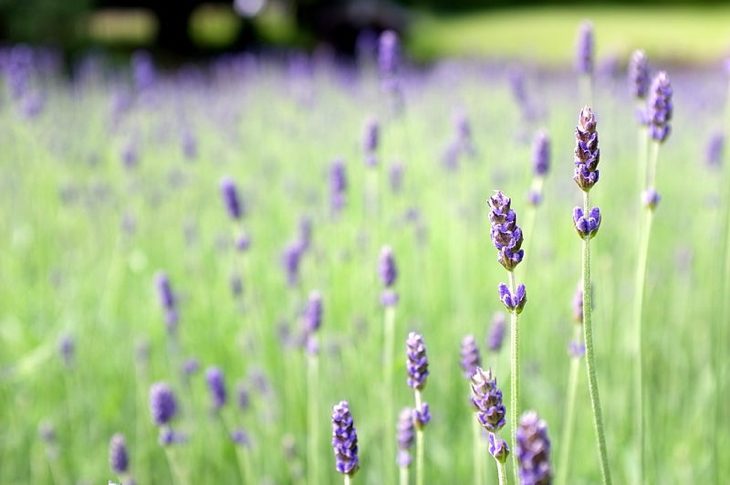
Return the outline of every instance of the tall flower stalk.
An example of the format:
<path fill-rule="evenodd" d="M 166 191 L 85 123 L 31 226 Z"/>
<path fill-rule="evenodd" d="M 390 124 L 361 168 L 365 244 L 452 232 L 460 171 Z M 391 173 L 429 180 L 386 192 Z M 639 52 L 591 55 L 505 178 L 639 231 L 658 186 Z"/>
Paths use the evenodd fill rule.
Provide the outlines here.
<path fill-rule="evenodd" d="M 568 386 L 562 434 L 560 459 L 557 479 L 557 485 L 566 485 L 572 454 L 572 445 L 575 423 L 575 405 L 581 360 L 585 352 L 585 347 L 582 341 L 583 305 L 583 290 L 581 285 L 577 290 L 573 300 L 574 334 L 569 346 L 569 353 L 571 358 L 568 381 Z"/>
<path fill-rule="evenodd" d="M 646 180 L 642 197 L 642 201 L 645 208 L 645 219 L 641 228 L 635 288 L 636 294 L 634 309 L 634 323 L 636 334 L 636 346 L 637 350 L 636 367 L 636 390 L 638 409 L 637 433 L 640 461 L 639 474 L 639 480 L 643 482 L 646 469 L 644 400 L 643 395 L 643 303 L 645 295 L 647 265 L 651 231 L 655 210 L 661 198 L 655 188 L 655 182 L 659 150 L 660 146 L 668 137 L 671 131 L 670 122 L 673 114 L 672 89 L 669 79 L 665 72 L 660 72 L 654 79 L 649 90 L 649 98 L 645 114 L 648 132 L 651 143 L 651 155 L 649 159 L 646 175 Z"/>
<path fill-rule="evenodd" d="M 476 421 L 489 433 L 489 451 L 495 460 L 500 485 L 506 485 L 507 481 L 505 469 L 505 463 L 509 454 L 509 449 L 505 441 L 496 434 L 506 425 L 506 410 L 503 402 L 501 390 L 497 387 L 497 382 L 490 369 L 485 372 L 478 366 L 471 377 L 471 399 L 475 412 Z"/>
<path fill-rule="evenodd" d="M 481 366 L 481 357 L 477 343 L 473 335 L 467 335 L 462 340 L 460 354 L 461 359 L 460 362 L 463 372 L 465 378 L 470 379 Z M 473 468 L 474 485 L 482 485 L 484 480 L 485 471 L 483 464 L 484 441 L 482 437 L 482 429 L 477 420 L 473 420 Z"/>
<path fill-rule="evenodd" d="M 411 331 L 406 341 L 407 367 L 407 383 L 414 391 L 415 403 L 415 407 L 413 411 L 413 420 L 416 431 L 416 485 L 424 485 L 424 440 L 423 431 L 425 427 L 431 420 L 429 405 L 422 398 L 422 392 L 425 387 L 429 373 L 428 368 L 428 361 L 425 344 L 421 335 Z"/>
<path fill-rule="evenodd" d="M 590 207 L 590 190 L 599 180 L 598 166 L 600 158 L 595 115 L 587 105 L 581 110 L 575 134 L 576 139 L 574 180 L 583 192 L 583 208 L 577 207 L 572 211 L 575 228 L 582 240 L 583 333 L 586 356 L 586 365 L 595 432 L 603 482 L 606 485 L 611 483 L 603 424 L 602 411 L 595 367 L 592 328 L 591 284 L 590 241 L 597 233 L 601 223 L 600 210 L 596 207 Z"/>
<path fill-rule="evenodd" d="M 399 476 L 399 485 L 408 485 L 409 481 L 409 469 L 412 461 L 412 457 L 410 451 L 413 445 L 415 437 L 414 413 L 413 409 L 406 407 L 400 413 L 397 426 L 397 434 L 398 452 L 396 461 L 400 471 Z"/>
<path fill-rule="evenodd" d="M 524 257 L 524 251 L 521 247 L 523 240 L 522 232 L 517 223 L 516 213 L 511 209 L 511 199 L 498 190 L 488 201 L 490 208 L 489 217 L 491 225 L 491 239 L 498 252 L 498 262 L 507 270 L 509 278 L 509 286 L 501 282 L 498 287 L 499 298 L 511 316 L 510 320 L 511 342 L 511 373 L 510 420 L 513 436 L 513 442 L 517 441 L 516 436 L 519 402 L 519 373 L 520 369 L 519 352 L 519 337 L 518 316 L 522 311 L 526 302 L 526 292 L 524 284 L 517 286 L 514 274 L 514 270 Z M 514 482 L 519 484 L 517 458 L 513 454 L 513 466 Z"/>
<path fill-rule="evenodd" d="M 317 446 L 319 442 L 318 395 L 319 397 L 319 346 L 316 334 L 322 324 L 323 310 L 323 303 L 321 294 L 317 291 L 313 291 L 310 295 L 302 320 L 303 330 L 303 340 L 307 356 L 307 376 L 308 442 L 307 446 L 308 458 L 307 470 L 309 483 L 317 483 L 319 479 L 319 456 L 317 452 Z"/>
<path fill-rule="evenodd" d="M 581 23 L 578 30 L 576 42 L 576 50 L 575 67 L 579 76 L 580 92 L 584 100 L 589 103 L 593 103 L 593 83 L 594 61 L 594 31 L 592 22 L 586 20 Z"/>
<path fill-rule="evenodd" d="M 357 433 L 354 425 L 354 421 L 347 401 L 342 401 L 333 407 L 332 420 L 332 444 L 335 457 L 335 466 L 337 471 L 343 475 L 345 485 L 350 485 L 352 478 L 359 468 L 358 441 Z"/>
<path fill-rule="evenodd" d="M 393 391 L 393 382 L 395 334 L 395 311 L 399 299 L 398 294 L 394 289 L 398 273 L 394 255 L 390 247 L 386 246 L 381 249 L 378 265 L 378 274 L 384 288 L 381 294 L 381 303 L 384 308 L 383 347 L 382 363 L 383 367 L 383 383 L 384 389 L 383 394 L 386 423 L 391 423 L 394 416 Z M 388 460 L 393 456 L 394 452 L 392 439 L 388 433 L 384 433 L 385 443 L 383 450 Z"/>

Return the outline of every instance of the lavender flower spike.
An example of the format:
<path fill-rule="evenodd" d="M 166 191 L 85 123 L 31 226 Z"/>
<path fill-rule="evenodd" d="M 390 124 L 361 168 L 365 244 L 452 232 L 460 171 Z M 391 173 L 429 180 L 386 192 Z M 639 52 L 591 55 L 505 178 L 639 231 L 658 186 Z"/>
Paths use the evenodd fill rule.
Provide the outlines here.
<path fill-rule="evenodd" d="M 152 418 L 155 424 L 159 426 L 167 425 L 175 416 L 177 412 L 177 402 L 174 394 L 170 386 L 163 382 L 159 382 L 152 385 L 150 389 L 149 404 Z"/>
<path fill-rule="evenodd" d="M 391 30 L 386 30 L 380 35 L 378 44 L 378 63 L 381 74 L 387 77 L 393 76 L 396 74 L 400 60 L 400 43 L 397 33 Z"/>
<path fill-rule="evenodd" d="M 392 249 L 388 246 L 384 246 L 381 250 L 379 259 L 378 272 L 383 285 L 387 288 L 392 287 L 395 283 L 398 273 Z"/>
<path fill-rule="evenodd" d="M 117 432 L 111 439 L 109 445 L 109 462 L 111 470 L 118 475 L 123 475 L 127 473 L 129 466 L 129 457 L 125 439 L 123 435 Z"/>
<path fill-rule="evenodd" d="M 632 53 L 628 68 L 629 88 L 632 96 L 640 100 L 646 99 L 649 87 L 649 70 L 648 61 L 645 52 L 642 50 L 637 50 Z"/>
<path fill-rule="evenodd" d="M 225 405 L 227 398 L 224 376 L 222 371 L 216 367 L 210 367 L 206 373 L 206 380 L 212 401 L 213 410 L 217 411 Z"/>
<path fill-rule="evenodd" d="M 588 214 L 584 214 L 583 208 L 575 207 L 573 213 L 573 219 L 576 230 L 582 239 L 591 239 L 596 235 L 601 223 L 601 216 L 599 208 L 595 207 L 590 210 Z"/>
<path fill-rule="evenodd" d="M 546 132 L 540 131 L 535 138 L 533 145 L 533 170 L 536 177 L 544 177 L 548 173 L 550 165 L 550 139 Z"/>
<path fill-rule="evenodd" d="M 585 75 L 589 75 L 593 72 L 594 56 L 594 32 L 592 23 L 588 21 L 583 21 L 579 27 L 578 32 L 576 46 L 576 68 L 579 74 Z"/>
<path fill-rule="evenodd" d="M 398 448 L 397 463 L 399 467 L 404 468 L 409 466 L 412 460 L 410 452 L 415 440 L 414 411 L 410 408 L 406 408 L 401 409 L 397 425 L 397 438 Z"/>
<path fill-rule="evenodd" d="M 220 190 L 223 201 L 230 217 L 235 220 L 239 220 L 243 217 L 244 213 L 243 207 L 241 203 L 236 185 L 232 178 L 228 177 L 223 177 L 220 182 Z"/>
<path fill-rule="evenodd" d="M 499 462 L 503 464 L 505 463 L 509 455 L 510 451 L 506 441 L 502 439 L 498 436 L 493 433 L 489 433 L 488 438 L 489 446 L 488 448 L 491 455 Z"/>
<path fill-rule="evenodd" d="M 333 407 L 332 422 L 332 444 L 334 451 L 336 462 L 336 470 L 340 473 L 351 476 L 355 474 L 359 468 L 358 447 L 358 441 L 353 419 L 347 401 L 342 401 Z"/>
<path fill-rule="evenodd" d="M 177 302 L 168 277 L 165 272 L 158 272 L 155 276 L 155 285 L 157 289 L 158 297 L 161 306 L 165 314 L 165 321 L 168 331 L 172 333 L 176 329 L 178 321 L 178 317 Z"/>
<path fill-rule="evenodd" d="M 501 391 L 497 386 L 497 382 L 490 369 L 485 371 L 478 367 L 471 378 L 471 388 L 472 396 L 471 401 L 476 411 L 478 422 L 488 431 L 494 433 L 503 428 L 506 423 L 506 410 L 504 405 Z"/>
<path fill-rule="evenodd" d="M 524 256 L 524 251 L 521 247 L 523 240 L 522 232 L 520 228 L 517 224 L 517 216 L 510 206 L 512 200 L 499 190 L 487 201 L 490 207 L 489 217 L 491 225 L 491 238 L 494 245 L 498 251 L 498 260 L 507 271 L 512 271 L 522 260 Z"/>
<path fill-rule="evenodd" d="M 468 335 L 462 338 L 460 356 L 461 354 L 461 366 L 465 377 L 470 378 L 474 375 L 475 371 L 481 366 L 481 358 L 478 346 L 473 335 Z"/>
<path fill-rule="evenodd" d="M 407 353 L 407 360 L 406 364 L 408 377 L 407 382 L 410 387 L 419 391 L 425 388 L 427 378 L 429 374 L 428 367 L 428 362 L 425 344 L 421 335 L 414 332 L 410 332 L 406 341 Z"/>
<path fill-rule="evenodd" d="M 673 113 L 673 105 L 672 100 L 673 90 L 666 72 L 661 71 L 653 80 L 650 90 L 647 111 L 647 117 L 651 138 L 662 144 L 669 136 L 671 129 L 669 122 L 671 121 Z"/>
<path fill-rule="evenodd" d="M 374 167 L 377 163 L 377 153 L 379 138 L 379 125 L 377 120 L 373 118 L 366 119 L 366 122 L 364 128 L 362 141 L 363 149 L 365 156 L 365 164 L 369 167 Z"/>
<path fill-rule="evenodd" d="M 522 415 L 516 438 L 516 452 L 519 463 L 519 474 L 522 485 L 547 485 L 551 483 L 552 479 L 550 460 L 551 445 L 547 432 L 547 425 L 533 410 Z"/>
<path fill-rule="evenodd" d="M 661 198 L 657 191 L 652 187 L 647 188 L 642 194 L 642 201 L 644 206 L 653 211 L 657 206 L 660 202 Z"/>
<path fill-rule="evenodd" d="M 503 312 L 496 312 L 493 316 L 491 325 L 487 339 L 487 346 L 491 352 L 497 352 L 501 349 L 504 339 L 506 327 L 506 318 Z"/>
<path fill-rule="evenodd" d="M 517 314 L 521 313 L 527 301 L 525 285 L 521 284 L 516 288 L 514 296 L 510 291 L 509 287 L 505 283 L 500 283 L 498 287 L 499 295 L 500 300 L 508 311 L 513 312 Z"/>
<path fill-rule="evenodd" d="M 338 159 L 331 163 L 329 174 L 330 202 L 332 212 L 336 214 L 340 212 L 344 206 L 346 201 L 347 179 L 345 163 L 342 159 Z"/>
<path fill-rule="evenodd" d="M 321 293 L 317 291 L 312 291 L 309 296 L 308 302 L 303 317 L 303 322 L 305 333 L 311 334 L 317 331 L 321 325 L 323 314 L 323 302 Z"/>
<path fill-rule="evenodd" d="M 578 124 L 575 131 L 576 145 L 574 152 L 574 157 L 575 169 L 573 178 L 580 188 L 587 193 L 599 179 L 599 173 L 598 166 L 600 159 L 600 150 L 598 146 L 598 135 L 596 129 L 596 121 L 595 116 L 590 107 L 586 106 L 580 112 Z"/>

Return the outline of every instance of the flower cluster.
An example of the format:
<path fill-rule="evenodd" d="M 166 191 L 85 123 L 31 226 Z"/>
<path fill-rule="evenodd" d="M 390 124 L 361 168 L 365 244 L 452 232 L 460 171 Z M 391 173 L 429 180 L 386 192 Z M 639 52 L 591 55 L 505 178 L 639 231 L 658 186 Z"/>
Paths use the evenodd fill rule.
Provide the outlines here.
<path fill-rule="evenodd" d="M 407 351 L 407 360 L 406 364 L 408 377 L 407 382 L 410 387 L 419 391 L 425 388 L 427 378 L 429 374 L 428 367 L 428 362 L 425 344 L 421 335 L 414 332 L 410 332 L 406 341 Z"/>
<path fill-rule="evenodd" d="M 551 483 L 552 478 L 550 460 L 550 453 L 551 447 L 547 432 L 547 425 L 533 410 L 523 415 L 516 433 L 516 451 L 519 464 L 519 472 L 520 480 L 523 485 L 547 485 Z"/>
<path fill-rule="evenodd" d="M 519 314 L 521 313 L 527 301 L 525 285 L 523 284 L 518 285 L 513 295 L 508 286 L 501 282 L 498 287 L 500 301 L 502 302 L 507 310 Z"/>
<path fill-rule="evenodd" d="M 629 88 L 632 96 L 640 100 L 645 99 L 648 93 L 649 85 L 649 70 L 648 61 L 645 52 L 642 50 L 635 50 L 631 56 L 628 68 Z"/>
<path fill-rule="evenodd" d="M 503 401 L 502 392 L 497 386 L 497 382 L 490 369 L 485 371 L 478 367 L 471 378 L 471 388 L 472 396 L 471 401 L 476 411 L 476 416 L 480 424 L 488 431 L 494 433 L 503 428 L 506 422 L 506 411 Z"/>
<path fill-rule="evenodd" d="M 409 450 L 412 448 L 415 438 L 414 413 L 412 409 L 406 407 L 400 411 L 397 427 L 397 438 L 398 448 L 397 463 L 400 468 L 408 467 L 410 465 L 412 458 Z"/>
<path fill-rule="evenodd" d="M 599 208 L 594 207 L 586 214 L 583 209 L 579 207 L 575 207 L 573 211 L 573 219 L 575 228 L 579 235 L 584 239 L 591 239 L 596 235 L 601 223 L 601 216 Z"/>
<path fill-rule="evenodd" d="M 162 272 L 158 272 L 155 277 L 155 285 L 157 289 L 158 299 L 165 315 L 165 322 L 168 332 L 172 334 L 176 330 L 179 318 L 176 299 L 171 286 L 170 281 L 166 273 Z"/>
<path fill-rule="evenodd" d="M 216 367 L 210 367 L 206 373 L 206 381 L 211 398 L 213 410 L 217 411 L 225 405 L 227 398 L 224 376 L 222 371 Z"/>
<path fill-rule="evenodd" d="M 332 420 L 332 444 L 334 451 L 336 462 L 336 470 L 340 473 L 352 476 L 356 473 L 359 467 L 358 448 L 358 440 L 353 418 L 347 401 L 341 401 L 333 407 Z"/>
<path fill-rule="evenodd" d="M 487 200 L 490 207 L 489 218 L 491 225 L 491 238 L 494 245 L 498 251 L 498 260 L 502 266 L 509 271 L 513 271 L 516 266 L 521 262 L 524 256 L 524 251 L 521 247 L 523 240 L 522 232 L 520 228 L 517 224 L 517 217 L 515 212 L 511 208 L 511 199 L 499 190 Z"/>
<path fill-rule="evenodd" d="M 647 110 L 647 120 L 649 127 L 651 138 L 660 143 L 664 142 L 669 136 L 671 129 L 669 122 L 671 121 L 673 113 L 673 105 L 672 100 L 673 90 L 666 72 L 661 71 L 654 79 L 650 89 Z"/>
<path fill-rule="evenodd" d="M 584 20 L 579 27 L 576 44 L 576 56 L 575 63 L 578 73 L 584 75 L 589 75 L 593 72 L 594 56 L 594 33 L 592 23 Z"/>
<path fill-rule="evenodd" d="M 597 169 L 600 159 L 600 151 L 598 145 L 598 135 L 596 129 L 596 118 L 590 107 L 586 106 L 580 112 L 579 119 L 575 134 L 576 142 L 576 146 L 574 152 L 574 161 L 575 165 L 574 180 L 583 191 L 589 191 L 597 182 L 599 178 L 599 170 Z"/>
<path fill-rule="evenodd" d="M 398 295 L 396 291 L 392 289 L 397 279 L 398 273 L 396 264 L 392 249 L 388 246 L 384 246 L 381 250 L 378 265 L 378 274 L 385 289 L 381 295 L 381 302 L 383 306 L 395 306 L 398 302 Z"/>
<path fill-rule="evenodd" d="M 460 363 L 465 377 L 470 378 L 474 375 L 475 371 L 481 366 L 481 358 L 478 346 L 473 335 L 467 335 L 462 340 L 460 353 L 461 359 Z"/>

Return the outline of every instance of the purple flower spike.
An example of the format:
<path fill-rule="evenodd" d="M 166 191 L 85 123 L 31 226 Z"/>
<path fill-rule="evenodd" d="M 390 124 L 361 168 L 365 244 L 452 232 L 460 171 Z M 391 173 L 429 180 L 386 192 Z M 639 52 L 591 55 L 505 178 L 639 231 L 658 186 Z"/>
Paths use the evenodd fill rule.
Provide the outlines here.
<path fill-rule="evenodd" d="M 585 354 L 585 346 L 583 342 L 577 341 L 570 341 L 568 348 L 568 352 L 570 356 L 576 358 L 582 358 Z"/>
<path fill-rule="evenodd" d="M 498 287 L 500 301 L 504 304 L 507 310 L 519 314 L 521 313 L 527 301 L 525 285 L 523 284 L 519 284 L 513 296 L 508 286 L 501 282 Z"/>
<path fill-rule="evenodd" d="M 179 319 L 177 307 L 177 302 L 168 277 L 166 273 L 162 272 L 158 272 L 155 276 L 155 283 L 157 290 L 159 302 L 165 314 L 165 322 L 169 333 L 174 333 Z"/>
<path fill-rule="evenodd" d="M 420 409 L 413 409 L 413 419 L 415 427 L 419 429 L 423 429 L 431 420 L 430 409 L 428 403 L 423 402 L 421 405 Z"/>
<path fill-rule="evenodd" d="M 488 201 L 490 208 L 489 217 L 491 225 L 491 238 L 494 245 L 498 251 L 498 260 L 507 271 L 512 271 L 522 260 L 524 256 L 524 251 L 521 247 L 523 240 L 522 232 L 520 228 L 517 224 L 517 217 L 515 212 L 511 208 L 511 199 L 498 190 Z"/>
<path fill-rule="evenodd" d="M 538 191 L 534 189 L 532 189 L 528 192 L 528 196 L 527 199 L 529 204 L 533 206 L 537 206 L 541 204 L 543 198 L 542 194 Z"/>
<path fill-rule="evenodd" d="M 381 300 L 380 298 L 381 304 L 385 307 L 389 307 L 398 305 L 399 300 L 399 296 L 397 292 L 393 290 L 385 289 L 381 294 Z"/>
<path fill-rule="evenodd" d="M 295 241 L 290 243 L 286 246 L 282 255 L 282 264 L 286 273 L 287 279 L 289 286 L 296 286 L 299 281 L 299 271 L 301 259 L 303 254 L 301 245 L 299 241 Z"/>
<path fill-rule="evenodd" d="M 591 239 L 596 235 L 601 223 L 601 217 L 600 210 L 596 207 L 591 209 L 588 214 L 584 214 L 583 208 L 575 207 L 573 213 L 574 226 L 579 235 L 584 239 Z"/>
<path fill-rule="evenodd" d="M 366 122 L 364 128 L 362 141 L 364 156 L 365 154 L 365 162 L 368 167 L 374 167 L 377 163 L 377 153 L 379 138 L 379 125 L 377 120 L 373 118 L 366 119 Z"/>
<path fill-rule="evenodd" d="M 309 296 L 308 302 L 303 317 L 304 329 L 306 334 L 311 334 L 317 331 L 321 325 L 323 313 L 323 302 L 321 294 L 317 291 L 312 291 Z"/>
<path fill-rule="evenodd" d="M 407 359 L 406 364 L 408 377 L 407 382 L 410 387 L 419 391 L 425 388 L 427 378 L 429 374 L 428 367 L 428 362 L 425 344 L 421 335 L 414 332 L 410 332 L 406 341 Z"/>
<path fill-rule="evenodd" d="M 585 75 L 589 75 L 593 72 L 594 56 L 594 35 L 593 24 L 588 21 L 583 21 L 579 27 L 576 44 L 576 68 L 579 74 Z"/>
<path fill-rule="evenodd" d="M 481 358 L 478 346 L 473 335 L 468 335 L 462 338 L 460 356 L 461 354 L 461 365 L 464 375 L 467 379 L 471 378 L 474 373 L 481 364 Z"/>
<path fill-rule="evenodd" d="M 647 188 L 642 194 L 642 201 L 643 205 L 653 211 L 659 203 L 661 198 L 657 191 L 652 187 Z"/>
<path fill-rule="evenodd" d="M 175 416 L 177 412 L 177 402 L 174 394 L 169 385 L 163 382 L 159 382 L 152 385 L 150 389 L 149 404 L 152 418 L 155 424 L 159 426 L 167 425 Z"/>
<path fill-rule="evenodd" d="M 550 164 L 550 150 L 551 148 L 550 139 L 546 132 L 540 131 L 537 135 L 533 143 L 533 169 L 535 176 L 540 177 L 546 176 L 549 170 Z"/>
<path fill-rule="evenodd" d="M 574 180 L 583 191 L 589 191 L 597 182 L 599 178 L 599 170 L 597 169 L 600 159 L 600 150 L 598 146 L 598 135 L 596 129 L 597 122 L 595 116 L 590 107 L 585 106 L 581 111 L 575 133 L 576 141 L 576 146 L 574 152 L 574 161 L 575 165 Z"/>
<path fill-rule="evenodd" d="M 129 464 L 129 457 L 125 439 L 123 435 L 117 432 L 111 439 L 109 445 L 109 462 L 111 470 L 118 475 L 122 475 L 128 472 Z"/>
<path fill-rule="evenodd" d="M 396 73 L 399 65 L 400 57 L 400 42 L 397 33 L 391 30 L 386 30 L 379 36 L 378 55 L 378 64 L 380 71 L 383 76 L 394 76 Z"/>
<path fill-rule="evenodd" d="M 672 100 L 673 90 L 666 72 L 661 71 L 654 79 L 650 89 L 647 110 L 647 120 L 649 124 L 650 135 L 656 142 L 663 143 L 668 137 L 671 130 L 670 124 L 673 114 L 673 105 Z"/>
<path fill-rule="evenodd" d="M 339 213 L 343 208 L 346 201 L 347 179 L 345 163 L 342 159 L 337 159 L 330 165 L 329 176 L 330 202 L 332 212 L 335 214 Z"/>
<path fill-rule="evenodd" d="M 489 452 L 495 459 L 501 463 L 505 463 L 509 455 L 510 451 L 506 441 L 502 439 L 493 433 L 489 433 L 488 437 L 489 447 Z"/>
<path fill-rule="evenodd" d="M 225 405 L 227 399 L 227 395 L 224 376 L 222 371 L 216 367 L 210 367 L 206 373 L 206 380 L 212 402 L 213 410 L 217 411 Z"/>
<path fill-rule="evenodd" d="M 387 288 L 392 287 L 395 283 L 398 274 L 395 260 L 392 249 L 388 246 L 384 246 L 381 250 L 379 259 L 378 272 L 383 285 Z"/>
<path fill-rule="evenodd" d="M 710 138 L 707 145 L 706 154 L 706 162 L 709 167 L 720 167 L 722 164 L 725 147 L 725 135 L 721 132 L 715 132 Z"/>
<path fill-rule="evenodd" d="M 502 391 L 497 386 L 497 382 L 490 369 L 485 371 L 478 367 L 471 378 L 471 390 L 472 394 L 471 401 L 475 409 L 478 422 L 488 431 L 492 433 L 497 432 L 505 426 L 506 422 L 506 409 L 503 403 Z"/>
<path fill-rule="evenodd" d="M 334 406 L 332 417 L 332 444 L 334 451 L 336 462 L 336 469 L 339 473 L 352 476 L 356 473 L 359 467 L 358 448 L 358 440 L 353 418 L 347 401 L 342 401 Z"/>
<path fill-rule="evenodd" d="M 397 463 L 399 467 L 404 468 L 408 467 L 410 465 L 412 458 L 409 450 L 413 447 L 415 436 L 414 413 L 412 409 L 405 407 L 400 413 L 397 425 L 397 434 L 396 432 L 398 447 Z"/>
<path fill-rule="evenodd" d="M 497 352 L 501 349 L 504 339 L 506 327 L 506 318 L 503 312 L 496 312 L 493 317 L 489 333 L 487 339 L 487 346 L 492 352 Z"/>
<path fill-rule="evenodd" d="M 646 99 L 649 87 L 649 71 L 648 60 L 644 51 L 642 50 L 637 50 L 632 53 L 628 66 L 629 88 L 632 96 L 640 100 Z"/>
<path fill-rule="evenodd" d="M 231 439 L 236 446 L 246 447 L 250 447 L 250 438 L 248 434 L 244 429 L 240 428 L 235 428 L 230 434 Z"/>
<path fill-rule="evenodd" d="M 548 436 L 547 425 L 533 410 L 523 415 L 516 433 L 516 451 L 519 463 L 519 472 L 520 480 L 523 485 L 547 485 L 551 483 L 552 478 L 550 460 L 551 445 Z"/>
<path fill-rule="evenodd" d="M 229 215 L 232 219 L 237 220 L 241 219 L 243 217 L 244 213 L 243 207 L 241 203 L 236 185 L 232 178 L 228 177 L 225 177 L 221 179 L 219 186 L 222 198 Z"/>

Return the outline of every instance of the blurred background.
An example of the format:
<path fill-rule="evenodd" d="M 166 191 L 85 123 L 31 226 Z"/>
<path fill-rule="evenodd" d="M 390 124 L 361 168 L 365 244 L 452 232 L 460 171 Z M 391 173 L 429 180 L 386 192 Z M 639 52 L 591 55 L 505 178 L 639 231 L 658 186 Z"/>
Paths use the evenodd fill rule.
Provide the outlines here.
<path fill-rule="evenodd" d="M 397 30 L 403 37 L 408 54 L 416 62 L 424 63 L 447 57 L 536 60 L 546 65 L 569 63 L 575 25 L 581 18 L 592 18 L 600 35 L 599 56 L 607 63 L 626 58 L 633 46 L 642 45 L 652 58 L 679 64 L 708 63 L 724 57 L 730 50 L 730 4 L 721 0 L 698 2 L 692 0 L 600 2 L 517 0 L 93 0 L 0 0 L 0 41 L 10 44 L 29 43 L 58 48 L 68 62 L 92 50 L 123 58 L 136 49 L 150 50 L 163 62 L 172 63 L 203 58 L 229 51 L 251 50 L 256 51 L 321 50 L 343 56 L 354 56 L 362 45 L 372 41 L 374 34 L 387 28 Z"/>

